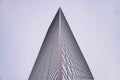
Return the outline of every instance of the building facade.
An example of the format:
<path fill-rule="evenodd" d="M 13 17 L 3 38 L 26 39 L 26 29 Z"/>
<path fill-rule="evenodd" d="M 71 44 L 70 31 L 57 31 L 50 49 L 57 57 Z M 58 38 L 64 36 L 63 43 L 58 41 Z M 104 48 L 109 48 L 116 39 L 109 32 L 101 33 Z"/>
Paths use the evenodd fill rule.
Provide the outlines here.
<path fill-rule="evenodd" d="M 34 66 L 31 72 L 30 76 L 28 80 L 94 80 L 90 70 L 82 53 L 76 41 L 70 28 L 62 11 L 60 7 L 56 14 L 49 28 L 43 43 L 37 58 L 35 62 Z"/>

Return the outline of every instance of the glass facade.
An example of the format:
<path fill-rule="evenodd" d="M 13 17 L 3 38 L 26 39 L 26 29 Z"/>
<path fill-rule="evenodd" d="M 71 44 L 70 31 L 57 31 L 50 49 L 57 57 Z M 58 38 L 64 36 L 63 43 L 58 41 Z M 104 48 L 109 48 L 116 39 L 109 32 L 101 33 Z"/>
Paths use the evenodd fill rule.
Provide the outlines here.
<path fill-rule="evenodd" d="M 44 41 L 41 48 L 35 63 L 29 78 L 29 80 L 94 80 L 89 68 L 76 41 L 71 30 L 69 26 L 61 9 L 60 7 L 58 11 L 56 14 L 54 19 L 49 28 Z"/>

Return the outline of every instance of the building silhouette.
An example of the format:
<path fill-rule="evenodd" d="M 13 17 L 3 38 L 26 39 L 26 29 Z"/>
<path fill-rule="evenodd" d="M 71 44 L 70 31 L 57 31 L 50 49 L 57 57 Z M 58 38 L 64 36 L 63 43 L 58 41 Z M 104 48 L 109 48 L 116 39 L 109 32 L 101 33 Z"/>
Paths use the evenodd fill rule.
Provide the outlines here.
<path fill-rule="evenodd" d="M 37 58 L 28 80 L 94 80 L 90 70 L 82 53 L 76 41 L 70 28 L 62 11 L 60 7 L 56 14 L 49 28 L 43 43 Z"/>

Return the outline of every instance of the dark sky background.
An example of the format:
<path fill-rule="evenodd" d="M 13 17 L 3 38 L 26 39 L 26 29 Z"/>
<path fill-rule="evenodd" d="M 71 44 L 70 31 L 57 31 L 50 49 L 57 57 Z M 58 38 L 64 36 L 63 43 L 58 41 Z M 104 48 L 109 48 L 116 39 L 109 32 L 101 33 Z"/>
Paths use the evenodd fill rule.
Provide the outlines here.
<path fill-rule="evenodd" d="M 93 75 L 95 79 L 96 80 L 120 80 L 120 0 L 0 0 L 0 80 L 27 80 L 29 76 L 34 63 L 39 51 L 45 36 L 48 28 L 52 21 L 59 7 L 61 7 L 66 17 L 72 31 L 83 53 Z"/>

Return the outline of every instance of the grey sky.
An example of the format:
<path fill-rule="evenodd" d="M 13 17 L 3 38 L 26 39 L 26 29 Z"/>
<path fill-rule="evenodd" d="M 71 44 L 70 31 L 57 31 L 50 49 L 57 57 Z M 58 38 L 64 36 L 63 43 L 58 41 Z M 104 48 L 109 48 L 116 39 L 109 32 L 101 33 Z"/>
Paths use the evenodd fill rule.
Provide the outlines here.
<path fill-rule="evenodd" d="M 47 30 L 59 7 L 61 6 L 62 9 L 66 17 L 72 31 L 85 57 L 93 75 L 95 79 L 96 80 L 119 80 L 120 78 L 120 24 L 120 1 L 118 0 L 85 0 L 0 0 L 0 80 L 27 80 L 28 78 L 36 58 L 39 51 L 44 38 L 46 34 Z"/>

